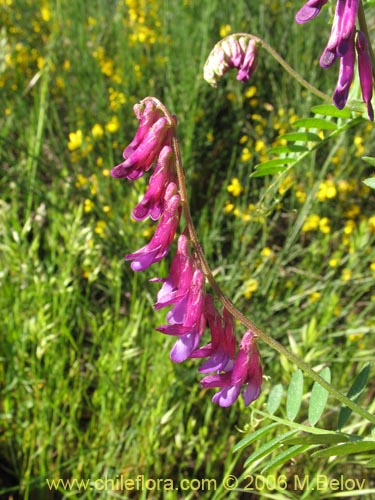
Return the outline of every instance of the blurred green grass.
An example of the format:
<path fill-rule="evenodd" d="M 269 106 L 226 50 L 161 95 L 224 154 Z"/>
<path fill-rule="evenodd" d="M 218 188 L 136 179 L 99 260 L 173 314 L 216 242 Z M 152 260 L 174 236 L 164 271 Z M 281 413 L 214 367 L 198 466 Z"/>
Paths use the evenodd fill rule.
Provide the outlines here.
<path fill-rule="evenodd" d="M 226 411 L 211 404 L 211 392 L 200 390 L 196 361 L 175 366 L 168 360 L 172 341 L 153 330 L 164 321 L 164 314 L 152 309 L 157 290 L 147 278 L 167 275 L 167 262 L 141 274 L 132 273 L 122 255 L 143 245 L 152 233 L 151 223 L 132 223 L 130 213 L 144 188 L 144 180 L 131 185 L 111 179 L 108 174 L 137 129 L 131 106 L 147 95 L 157 95 L 177 116 L 194 220 L 219 283 L 249 317 L 316 367 L 326 363 L 332 367 L 334 384 L 345 391 L 358 364 L 372 360 L 375 303 L 374 194 L 360 183 L 370 172 L 359 156 L 373 154 L 373 129 L 365 122 L 303 163 L 285 177 L 249 179 L 254 164 L 266 157 L 266 149 L 277 141 L 278 134 L 289 130 L 296 116 L 306 116 L 316 100 L 297 85 L 262 51 L 255 78 L 246 86 L 240 86 L 230 74 L 215 91 L 202 82 L 203 62 L 223 31 L 250 31 L 266 38 L 303 76 L 330 94 L 337 74 L 320 70 L 317 59 L 322 46 L 321 30 L 330 31 L 323 16 L 302 30 L 292 21 L 300 2 L 231 2 L 165 1 L 44 1 L 8 0 L 1 3 L 0 101 L 4 112 L 0 120 L 1 189 L 0 218 L 1 283 L 0 418 L 0 490 L 5 498 L 106 498 L 116 492 L 71 491 L 47 492 L 45 478 L 99 478 L 119 475 L 173 478 L 216 478 L 219 484 L 226 473 L 242 473 L 243 456 L 230 453 L 241 432 L 262 425 L 241 402 Z M 288 383 L 294 368 L 261 345 L 266 378 L 262 396 L 253 406 L 261 409 L 274 382 Z M 307 462 L 302 457 L 298 466 L 308 473 L 325 466 L 318 459 Z M 242 188 L 237 196 L 227 190 L 235 177 Z M 338 411 L 333 400 L 324 424 L 330 429 L 330 415 Z M 227 498 L 219 487 L 214 498 Z M 196 498 L 194 490 L 183 498 Z M 145 491 L 138 498 L 150 498 Z"/>

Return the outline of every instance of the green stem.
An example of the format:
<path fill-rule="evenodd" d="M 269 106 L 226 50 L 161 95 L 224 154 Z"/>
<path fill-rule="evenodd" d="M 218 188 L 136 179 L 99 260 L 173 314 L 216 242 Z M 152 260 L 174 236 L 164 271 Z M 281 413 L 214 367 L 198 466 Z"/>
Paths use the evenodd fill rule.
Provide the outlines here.
<path fill-rule="evenodd" d="M 163 103 L 154 97 L 146 97 L 143 102 L 150 99 L 161 109 L 169 121 L 173 134 L 172 144 L 176 160 L 176 164 L 179 192 L 181 199 L 182 208 L 186 222 L 190 239 L 200 264 L 200 267 L 212 289 L 222 304 L 227 310 L 232 315 L 257 337 L 281 354 L 312 378 L 316 382 L 328 391 L 331 395 L 365 419 L 375 424 L 375 416 L 371 414 L 344 395 L 338 391 L 325 380 L 304 361 L 286 348 L 276 340 L 269 336 L 260 328 L 242 314 L 231 301 L 222 291 L 215 279 L 199 242 L 196 230 L 191 215 L 188 200 L 184 172 L 178 140 L 175 120 Z"/>

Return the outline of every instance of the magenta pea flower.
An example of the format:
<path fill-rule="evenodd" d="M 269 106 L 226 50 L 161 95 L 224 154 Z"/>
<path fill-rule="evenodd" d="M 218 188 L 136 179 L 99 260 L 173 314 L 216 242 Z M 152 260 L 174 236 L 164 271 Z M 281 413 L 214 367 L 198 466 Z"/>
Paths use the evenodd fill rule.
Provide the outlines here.
<path fill-rule="evenodd" d="M 201 347 L 192 353 L 191 358 L 196 358 L 209 357 L 198 370 L 203 373 L 217 371 L 229 371 L 233 366 L 233 361 L 236 349 L 236 340 L 234 332 L 234 320 L 232 315 L 223 307 L 223 316 L 221 316 L 215 307 L 212 296 L 207 294 L 205 304 L 205 311 L 207 320 L 211 335 L 211 342 L 205 346 Z"/>
<path fill-rule="evenodd" d="M 125 260 L 132 260 L 131 267 L 134 271 L 140 271 L 144 270 L 154 263 L 158 262 L 163 259 L 168 252 L 170 246 L 173 241 L 181 215 L 181 202 L 180 197 L 177 191 L 177 187 L 175 183 L 171 182 L 167 187 L 164 199 L 164 211 L 153 236 L 149 243 L 137 251 L 125 256 Z"/>
<path fill-rule="evenodd" d="M 136 220 L 142 220 L 149 216 L 153 220 L 158 220 L 163 212 L 164 201 L 164 197 L 167 185 L 175 180 L 174 165 L 175 158 L 172 148 L 168 145 L 164 145 L 157 160 L 155 168 L 149 180 L 149 184 L 146 192 L 143 198 L 133 210 L 132 216 Z"/>
<path fill-rule="evenodd" d="M 257 43 L 250 37 L 242 35 L 230 35 L 217 43 L 209 55 L 204 66 L 204 79 L 211 85 L 216 87 L 218 81 L 229 69 L 234 68 L 238 70 L 237 79 L 242 82 L 247 82 L 255 71 L 257 65 L 258 53 Z"/>
<path fill-rule="evenodd" d="M 162 333 L 179 337 L 171 351 L 170 356 L 173 361 L 179 363 L 187 359 L 198 346 L 201 337 L 204 332 L 206 325 L 206 320 L 204 312 L 204 275 L 200 269 L 195 269 L 193 275 L 188 294 L 179 302 L 174 306 L 167 317 L 168 325 L 162 325 L 156 329 Z"/>
<path fill-rule="evenodd" d="M 130 180 L 135 180 L 144 175 L 144 173 L 150 169 L 161 150 L 163 146 L 169 142 L 170 128 L 167 118 L 163 117 L 159 118 L 150 126 L 150 124 L 145 125 L 146 129 L 141 141 L 134 147 L 133 145 L 130 149 L 126 148 L 124 152 L 125 160 L 120 164 L 114 167 L 111 171 L 112 177 L 119 178 L 126 178 Z"/>
<path fill-rule="evenodd" d="M 209 375 L 202 379 L 201 384 L 204 388 L 209 388 L 220 387 L 220 391 L 213 396 L 212 401 L 223 407 L 227 407 L 231 405 L 236 401 L 240 394 L 244 384 L 247 385 L 242 393 L 243 398 L 246 406 L 259 397 L 262 381 L 262 371 L 259 354 L 252 331 L 247 331 L 241 340 L 239 351 L 232 370 L 227 372 L 214 375 Z"/>
<path fill-rule="evenodd" d="M 338 109 L 342 109 L 345 105 L 347 101 L 348 96 L 350 87 L 354 77 L 355 56 L 354 37 L 354 31 L 346 52 L 344 56 L 340 58 L 340 65 L 338 81 L 334 92 L 333 99 L 334 103 Z"/>
<path fill-rule="evenodd" d="M 163 116 L 162 112 L 158 108 L 155 103 L 151 100 L 147 100 L 146 102 L 141 102 L 134 105 L 133 109 L 136 116 L 139 122 L 139 125 L 134 138 L 128 146 L 124 149 L 123 154 L 123 158 L 126 159 L 130 157 L 132 153 L 136 150 L 143 140 L 146 134 L 150 128 L 157 120 Z"/>
<path fill-rule="evenodd" d="M 356 48 L 358 56 L 358 66 L 360 82 L 363 100 L 366 104 L 369 118 L 372 122 L 374 119 L 374 115 L 373 108 L 371 102 L 373 90 L 373 86 L 372 65 L 370 56 L 369 52 L 368 43 L 365 34 L 360 30 L 357 35 L 356 44 Z"/>
<path fill-rule="evenodd" d="M 296 14 L 295 19 L 298 24 L 303 24 L 311 20 L 316 17 L 319 13 L 322 7 L 326 4 L 328 0 L 308 0 L 303 6 Z"/>
<path fill-rule="evenodd" d="M 149 281 L 158 282 L 163 282 L 162 287 L 158 293 L 157 297 L 157 301 L 154 307 L 157 310 L 174 304 L 181 301 L 188 295 L 193 275 L 193 262 L 189 252 L 189 242 L 187 236 L 183 233 L 178 237 L 177 249 L 176 253 L 172 261 L 168 277 L 164 279 L 156 278 Z"/>

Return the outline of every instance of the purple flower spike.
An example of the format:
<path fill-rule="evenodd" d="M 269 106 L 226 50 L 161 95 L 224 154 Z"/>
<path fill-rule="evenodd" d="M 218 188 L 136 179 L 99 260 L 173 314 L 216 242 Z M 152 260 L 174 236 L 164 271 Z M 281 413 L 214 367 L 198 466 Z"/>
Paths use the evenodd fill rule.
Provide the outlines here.
<path fill-rule="evenodd" d="M 371 60 L 368 47 L 368 43 L 366 37 L 363 32 L 359 31 L 357 36 L 356 43 L 356 48 L 358 56 L 358 65 L 360 82 L 362 94 L 363 99 L 366 104 L 369 118 L 372 122 L 374 119 L 374 114 L 371 102 L 373 90 L 373 86 L 372 67 Z"/>
<path fill-rule="evenodd" d="M 218 42 L 212 50 L 207 59 L 204 68 L 204 79 L 211 85 L 216 87 L 218 81 L 229 69 L 233 68 L 238 69 L 237 80 L 244 82 L 248 81 L 256 69 L 258 51 L 256 42 L 251 37 L 240 35 L 231 35 Z"/>
<path fill-rule="evenodd" d="M 316 17 L 319 13 L 322 7 L 326 4 L 328 0 L 308 0 L 300 10 L 296 13 L 295 19 L 298 24 L 303 24 L 311 20 Z"/>
<path fill-rule="evenodd" d="M 223 307 L 223 319 L 219 314 L 214 305 L 213 299 L 211 295 L 206 295 L 205 307 L 206 315 L 211 334 L 211 343 L 198 349 L 192 353 L 191 358 L 210 357 L 200 368 L 199 371 L 205 373 L 215 371 L 229 371 L 233 366 L 233 360 L 235 355 L 236 345 L 236 339 L 234 333 L 234 321 L 232 316 Z"/>
<path fill-rule="evenodd" d="M 179 338 L 172 349 L 170 355 L 172 361 L 179 363 L 187 359 L 198 346 L 201 336 L 205 330 L 206 322 L 204 311 L 204 276 L 201 270 L 196 268 L 193 275 L 188 295 L 180 302 L 175 305 L 172 309 L 172 314 L 166 317 L 170 325 L 163 325 L 157 328 L 157 330 L 168 335 L 179 336 Z M 174 314 L 176 311 L 178 307 L 178 314 Z M 179 307 L 182 303 L 184 307 Z"/>
<path fill-rule="evenodd" d="M 346 53 L 340 60 L 340 65 L 339 76 L 337 84 L 334 92 L 333 99 L 335 106 L 339 109 L 343 109 L 347 101 L 348 96 L 350 87 L 353 80 L 354 74 L 355 59 L 354 36 L 354 31 Z"/>
<path fill-rule="evenodd" d="M 164 197 L 166 188 L 169 183 L 174 181 L 175 177 L 173 168 L 174 164 L 174 154 L 170 146 L 166 144 L 161 151 L 154 171 L 150 178 L 148 188 L 142 200 L 133 210 L 132 216 L 136 220 L 142 220 L 149 216 L 150 216 L 152 220 L 158 220 L 162 214 L 164 203 Z"/>
<path fill-rule="evenodd" d="M 154 307 L 157 310 L 162 308 L 179 302 L 187 296 L 191 285 L 193 273 L 193 263 L 189 251 L 189 242 L 185 234 L 181 234 L 178 239 L 177 247 L 177 251 L 172 261 L 170 271 L 168 277 L 164 279 L 155 278 L 150 281 L 159 281 L 163 282 L 163 286 L 158 293 L 157 297 L 157 301 Z"/>
<path fill-rule="evenodd" d="M 164 258 L 167 253 L 175 235 L 180 218 L 181 212 L 181 203 L 179 194 L 177 192 L 177 187 L 175 183 L 171 182 L 167 187 L 164 200 L 165 206 L 163 214 L 152 238 L 149 243 L 137 251 L 131 254 L 125 256 L 125 260 L 132 260 L 131 267 L 134 271 L 141 271 L 147 268 L 154 263 L 158 262 Z"/>
<path fill-rule="evenodd" d="M 227 407 L 233 404 L 237 399 L 241 391 L 243 384 L 247 384 L 243 392 L 243 398 L 246 406 L 259 397 L 262 381 L 262 370 L 259 355 L 252 331 L 247 331 L 241 342 L 239 351 L 232 370 L 229 372 L 215 375 L 207 376 L 201 381 L 201 385 L 206 388 L 213 387 L 221 387 L 220 391 L 213 396 L 212 401 L 223 407 Z"/>
<path fill-rule="evenodd" d="M 123 162 L 112 169 L 111 172 L 112 177 L 119 178 L 126 178 L 130 180 L 135 180 L 141 177 L 145 172 L 149 170 L 164 145 L 168 143 L 170 128 L 168 121 L 165 117 L 161 117 L 147 130 L 142 140 L 137 147 L 133 150 L 128 158 Z"/>

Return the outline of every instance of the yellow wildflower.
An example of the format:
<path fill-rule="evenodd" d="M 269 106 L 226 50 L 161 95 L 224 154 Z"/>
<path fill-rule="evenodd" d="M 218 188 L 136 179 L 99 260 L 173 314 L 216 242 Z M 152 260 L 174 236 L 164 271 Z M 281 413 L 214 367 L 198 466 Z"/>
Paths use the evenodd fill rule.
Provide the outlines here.
<path fill-rule="evenodd" d="M 331 258 L 328 263 L 330 267 L 334 268 L 338 266 L 339 264 L 339 259 L 335 258 Z"/>
<path fill-rule="evenodd" d="M 71 151 L 73 151 L 80 148 L 82 144 L 83 140 L 83 135 L 81 130 L 76 130 L 78 131 L 69 133 L 69 137 L 68 148 Z"/>
<path fill-rule="evenodd" d="M 78 174 L 77 176 L 77 180 L 75 184 L 75 186 L 78 188 L 83 187 L 88 184 L 88 179 L 84 176 L 82 174 Z"/>
<path fill-rule="evenodd" d="M 317 291 L 313 292 L 312 292 L 309 297 L 309 302 L 313 303 L 319 301 L 321 297 L 321 293 Z"/>
<path fill-rule="evenodd" d="M 41 9 L 41 17 L 43 21 L 48 22 L 51 18 L 51 12 L 47 6 L 43 6 Z"/>
<path fill-rule="evenodd" d="M 274 253 L 272 249 L 269 247 L 267 246 L 263 248 L 260 254 L 262 257 L 266 258 L 270 258 L 274 257 Z"/>
<path fill-rule="evenodd" d="M 113 116 L 109 122 L 107 123 L 105 127 L 108 132 L 111 133 L 115 133 L 119 130 L 120 126 L 120 124 L 119 120 L 117 116 Z"/>
<path fill-rule="evenodd" d="M 326 217 L 324 217 L 320 219 L 319 223 L 319 227 L 320 231 L 324 234 L 329 234 L 331 230 L 329 222 L 329 219 Z"/>
<path fill-rule="evenodd" d="M 103 136 L 104 132 L 104 130 L 102 126 L 100 124 L 96 123 L 92 128 L 91 131 L 92 135 L 94 138 L 95 139 L 99 139 Z"/>
<path fill-rule="evenodd" d="M 311 231 L 316 230 L 319 228 L 320 219 L 319 215 L 315 214 L 310 214 L 306 219 L 302 227 L 302 232 L 307 232 Z"/>
<path fill-rule="evenodd" d="M 352 275 L 352 270 L 346 268 L 342 270 L 341 277 L 343 281 L 349 281 L 351 279 Z"/>
<path fill-rule="evenodd" d="M 241 154 L 241 160 L 242 162 L 246 162 L 250 160 L 252 158 L 252 154 L 248 147 L 244 147 Z"/>
<path fill-rule="evenodd" d="M 297 199 L 301 204 L 305 202 L 307 195 L 305 191 L 301 188 L 298 188 L 295 193 Z"/>
<path fill-rule="evenodd" d="M 248 299 L 250 299 L 255 292 L 257 291 L 258 287 L 258 280 L 253 278 L 251 278 L 245 282 L 244 296 Z"/>
<path fill-rule="evenodd" d="M 210 130 L 206 135 L 206 140 L 210 143 L 212 143 L 214 140 L 214 136 L 212 132 Z"/>
<path fill-rule="evenodd" d="M 243 188 L 238 178 L 232 178 L 231 182 L 232 183 L 227 186 L 227 191 L 233 195 L 234 197 L 238 197 L 243 192 Z"/>
<path fill-rule="evenodd" d="M 221 38 L 223 38 L 230 34 L 230 33 L 232 30 L 231 25 L 227 24 L 221 26 L 219 32 Z"/>
<path fill-rule="evenodd" d="M 89 199 L 85 199 L 84 202 L 84 212 L 89 213 L 92 209 L 94 207 L 94 203 Z"/>
<path fill-rule="evenodd" d="M 235 207 L 236 206 L 232 203 L 228 201 L 225 204 L 224 208 L 224 212 L 227 214 L 233 211 Z"/>
<path fill-rule="evenodd" d="M 98 234 L 102 239 L 105 235 L 105 230 L 107 225 L 105 221 L 101 220 L 99 220 L 96 224 L 95 229 L 94 229 L 96 234 Z"/>
<path fill-rule="evenodd" d="M 256 90 L 257 92 L 256 86 L 252 85 L 247 90 L 244 95 L 246 98 L 250 99 L 256 95 Z"/>
<path fill-rule="evenodd" d="M 350 235 L 353 231 L 355 228 L 355 222 L 352 220 L 348 220 L 345 225 L 343 230 L 345 235 Z"/>
<path fill-rule="evenodd" d="M 279 186 L 278 190 L 279 194 L 283 195 L 284 194 L 290 189 L 294 182 L 294 176 L 291 174 L 287 174 L 282 180 Z"/>
<path fill-rule="evenodd" d="M 360 206 L 358 205 L 352 204 L 344 213 L 344 215 L 345 217 L 353 219 L 354 218 L 358 215 L 360 214 Z"/>
<path fill-rule="evenodd" d="M 333 181 L 331 179 L 327 179 L 327 180 L 322 181 L 319 186 L 318 192 L 316 193 L 316 197 L 319 201 L 323 202 L 327 199 L 331 199 L 335 198 L 337 194 L 337 190 L 335 185 Z"/>

